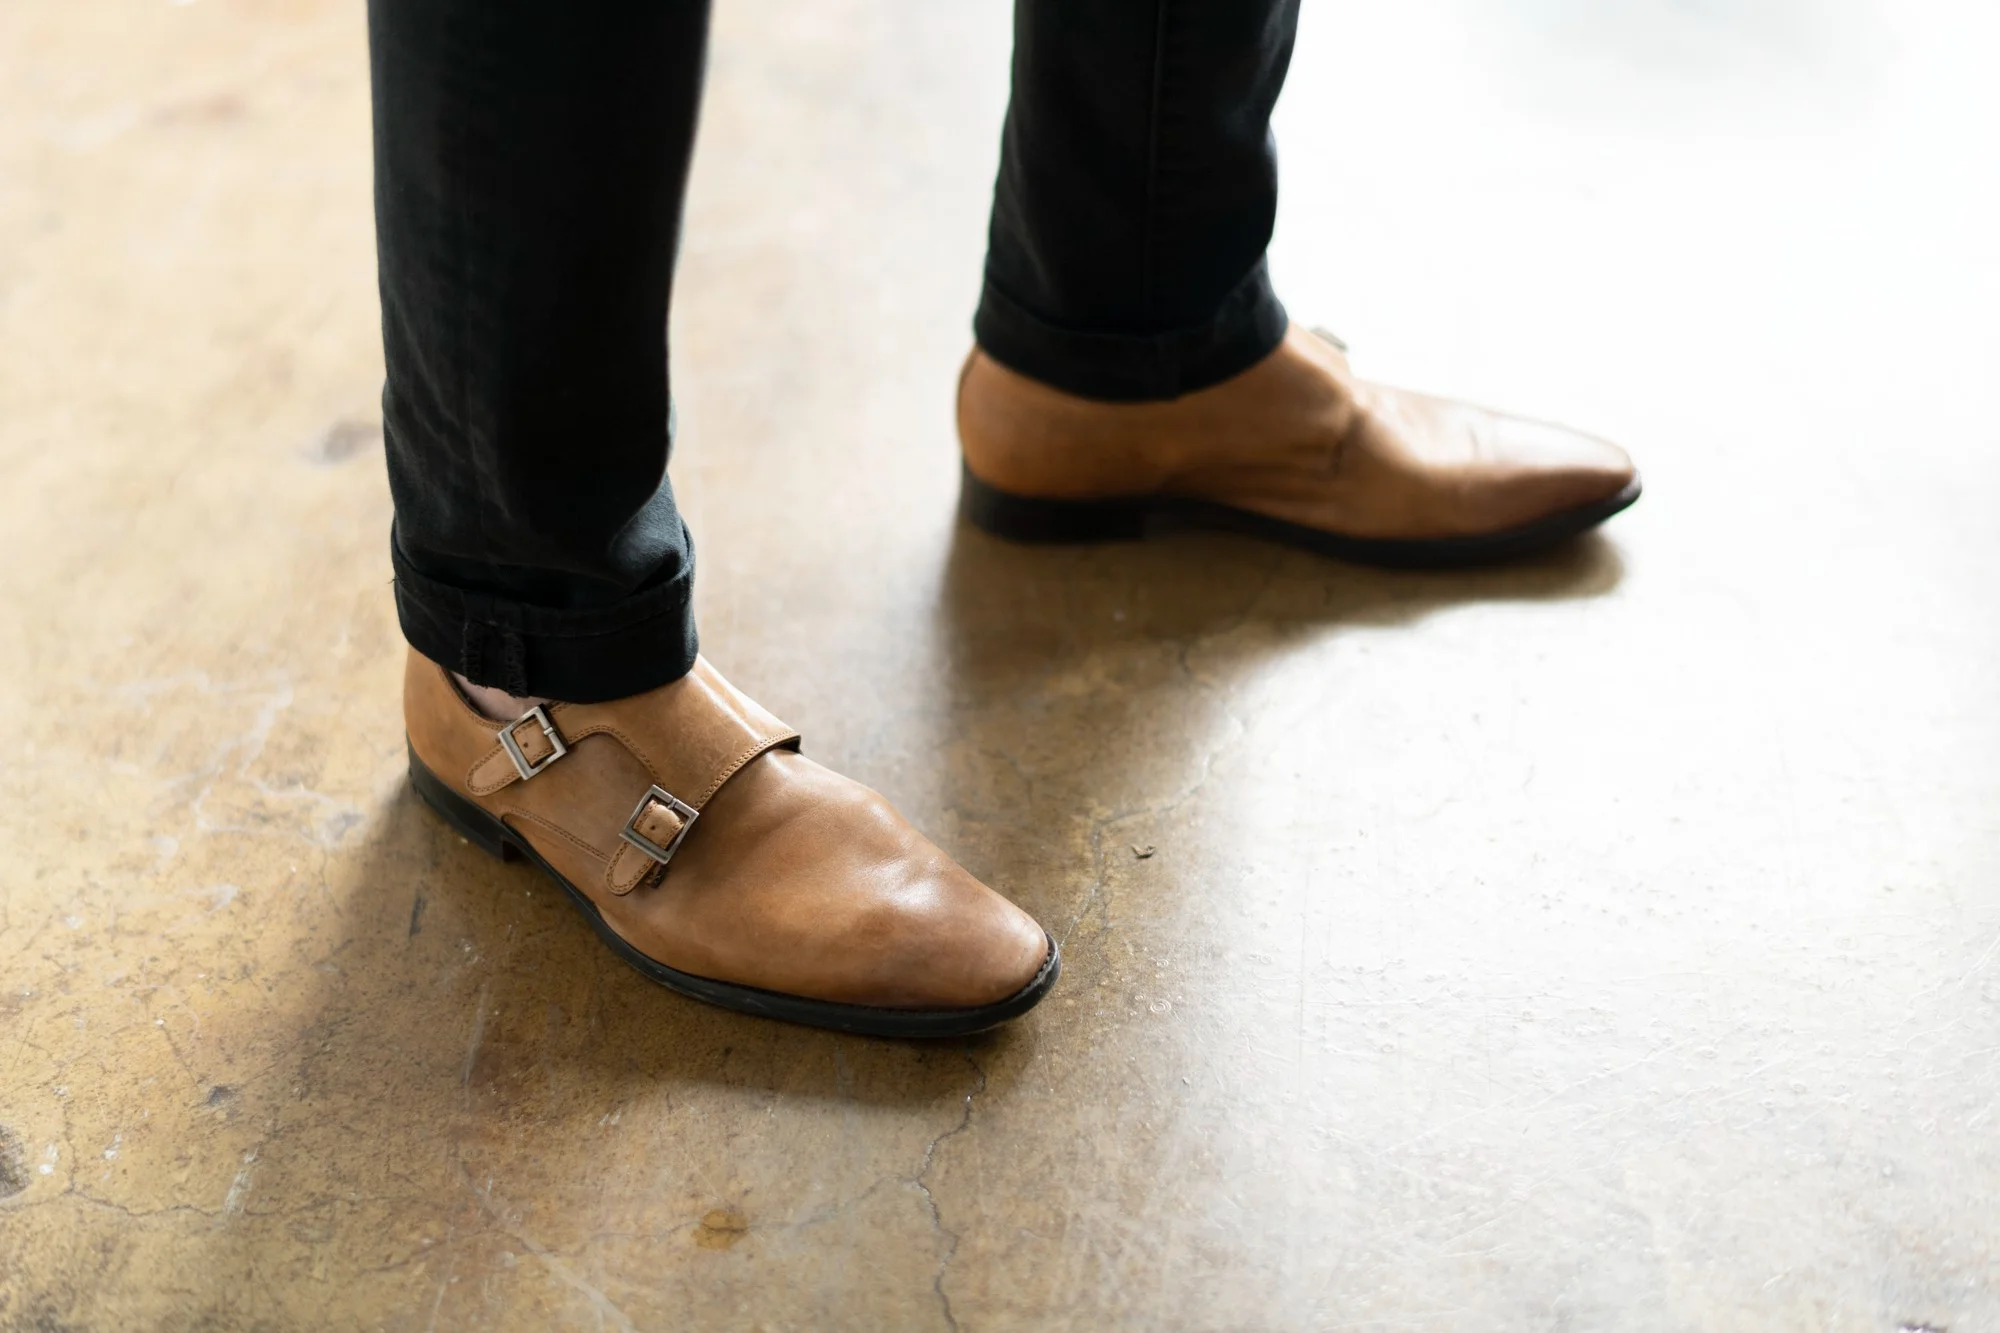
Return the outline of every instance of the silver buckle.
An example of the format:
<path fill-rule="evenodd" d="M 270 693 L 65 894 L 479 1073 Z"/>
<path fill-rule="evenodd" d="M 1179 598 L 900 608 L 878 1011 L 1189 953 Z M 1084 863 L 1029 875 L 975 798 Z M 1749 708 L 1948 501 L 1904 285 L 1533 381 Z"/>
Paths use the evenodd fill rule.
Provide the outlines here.
<path fill-rule="evenodd" d="M 542 705 L 535 705 L 498 733 L 498 738 L 523 780 L 531 779 L 569 751 Z M 532 720 L 537 723 L 553 747 L 552 752 L 538 763 L 529 763 L 514 734 L 518 727 Z"/>
<path fill-rule="evenodd" d="M 621 838 L 663 865 L 667 864 L 700 814 L 697 810 L 657 785 L 653 785 L 641 799 L 626 822 L 620 834 Z M 647 838 L 636 830 L 636 822 L 649 806 L 657 802 L 681 818 L 683 822 L 680 830 L 670 842 L 663 846 Z"/>

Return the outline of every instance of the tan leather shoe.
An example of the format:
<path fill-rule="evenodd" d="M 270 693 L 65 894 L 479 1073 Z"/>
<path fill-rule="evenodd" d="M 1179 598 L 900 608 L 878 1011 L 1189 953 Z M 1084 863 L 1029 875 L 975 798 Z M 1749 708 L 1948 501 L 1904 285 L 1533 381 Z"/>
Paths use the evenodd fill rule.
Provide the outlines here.
<path fill-rule="evenodd" d="M 1641 486 L 1630 459 L 1619 447 L 1589 435 L 1355 378 L 1337 339 L 1293 325 L 1279 348 L 1252 368 L 1221 384 L 1163 403 L 1108 403 L 1081 398 L 1019 375 L 974 349 L 961 375 L 957 417 L 965 460 L 963 510 L 974 525 L 1015 540 L 1064 542 L 1139 538 L 1187 526 L 1235 530 L 1349 560 L 1379 565 L 1431 567 L 1479 563 L 1520 555 L 1581 533 L 1635 502 Z"/>
<path fill-rule="evenodd" d="M 469 841 L 502 858 L 526 857 L 557 881 L 612 950 L 647 976 L 671 989 L 727 1008 L 850 1032 L 903 1037 L 953 1036 L 982 1030 L 1027 1012 L 1048 992 L 1059 974 L 1058 948 L 1035 920 L 969 875 L 906 823 L 878 794 L 797 754 L 798 735 L 730 685 L 704 658 L 686 678 L 644 694 L 604 704 L 551 703 L 502 726 L 475 711 L 439 665 L 411 652 L 406 669 L 405 706 L 413 787 Z"/>

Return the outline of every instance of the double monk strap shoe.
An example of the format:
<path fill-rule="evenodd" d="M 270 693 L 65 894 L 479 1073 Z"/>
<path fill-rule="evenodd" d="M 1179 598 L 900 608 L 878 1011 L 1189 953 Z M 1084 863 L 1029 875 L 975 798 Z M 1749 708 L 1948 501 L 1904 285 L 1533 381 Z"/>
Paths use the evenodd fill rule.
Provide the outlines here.
<path fill-rule="evenodd" d="M 412 786 L 466 840 L 500 858 L 529 860 L 554 880 L 616 955 L 670 990 L 729 1009 L 853 1033 L 897 1037 L 951 1037 L 984 1030 L 1023 1014 L 1046 995 L 1060 971 L 1056 944 L 1030 916 L 968 874 L 908 824 L 876 793 L 803 757 L 796 733 L 735 688 L 703 658 L 686 677 L 646 693 L 602 704 L 551 703 L 502 725 L 475 710 L 442 667 L 412 652 L 406 669 L 405 706 Z"/>

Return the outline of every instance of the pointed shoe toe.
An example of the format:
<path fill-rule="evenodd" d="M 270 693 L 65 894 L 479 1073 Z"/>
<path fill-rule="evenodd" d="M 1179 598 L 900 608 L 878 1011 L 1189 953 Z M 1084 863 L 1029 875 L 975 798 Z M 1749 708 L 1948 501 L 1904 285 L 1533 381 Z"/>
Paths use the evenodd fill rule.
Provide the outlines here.
<path fill-rule="evenodd" d="M 1539 522 L 1568 512 L 1587 511 L 1623 499 L 1628 505 L 1639 489 L 1638 473 L 1627 451 L 1612 442 L 1552 423 L 1490 414 L 1495 447 L 1483 477 L 1475 477 L 1473 486 L 1490 490 L 1485 512 L 1479 516 L 1488 530 L 1500 531 Z"/>

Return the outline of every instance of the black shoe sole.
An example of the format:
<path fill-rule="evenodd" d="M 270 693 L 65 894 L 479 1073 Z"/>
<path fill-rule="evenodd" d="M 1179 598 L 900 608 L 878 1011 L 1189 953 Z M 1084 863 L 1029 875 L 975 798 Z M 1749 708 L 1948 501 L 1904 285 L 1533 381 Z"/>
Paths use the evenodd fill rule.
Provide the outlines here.
<path fill-rule="evenodd" d="M 680 994 L 734 1011 L 853 1034 L 897 1038 L 952 1038 L 982 1032 L 1024 1014 L 1046 996 L 1060 975 L 1059 947 L 1050 938 L 1046 961 L 1031 983 L 1008 999 L 982 1007 L 940 1010 L 903 1010 L 820 1001 L 701 977 L 675 970 L 641 953 L 614 931 L 587 895 L 570 883 L 507 825 L 452 790 L 417 758 L 412 748 L 408 759 L 412 786 L 419 796 L 451 827 L 476 847 L 501 860 L 525 859 L 541 869 L 562 888 L 601 939 L 614 953 L 650 980 Z"/>
<path fill-rule="evenodd" d="M 1483 565 L 1521 557 L 1582 534 L 1635 503 L 1642 491 L 1637 477 L 1615 495 L 1502 532 L 1465 537 L 1425 539 L 1358 538 L 1296 524 L 1211 501 L 1174 497 L 1140 496 L 1084 501 L 1034 498 L 1015 495 L 987 484 L 964 468 L 960 508 L 968 522 L 988 533 L 1021 543 L 1074 544 L 1140 540 L 1179 531 L 1201 530 L 1234 532 L 1358 564 L 1401 569 L 1441 569 Z"/>

